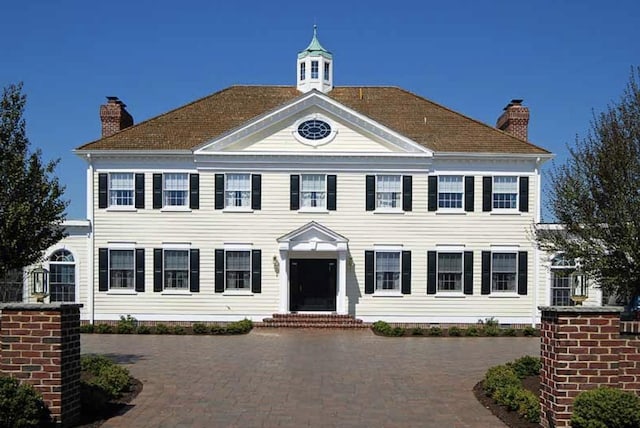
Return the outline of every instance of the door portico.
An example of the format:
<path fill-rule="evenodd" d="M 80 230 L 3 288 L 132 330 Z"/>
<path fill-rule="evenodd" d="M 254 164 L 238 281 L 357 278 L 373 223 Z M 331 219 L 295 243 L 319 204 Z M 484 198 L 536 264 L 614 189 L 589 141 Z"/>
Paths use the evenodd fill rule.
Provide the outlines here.
<path fill-rule="evenodd" d="M 280 292 L 279 313 L 288 313 L 296 309 L 291 307 L 291 259 L 322 259 L 335 260 L 336 267 L 335 298 L 335 312 L 339 314 L 347 314 L 346 289 L 346 278 L 348 243 L 347 238 L 318 223 L 313 221 L 277 239 L 279 246 L 279 264 L 280 268 L 279 277 Z M 296 278 L 296 287 L 301 278 Z M 328 282 L 327 287 L 331 286 Z"/>

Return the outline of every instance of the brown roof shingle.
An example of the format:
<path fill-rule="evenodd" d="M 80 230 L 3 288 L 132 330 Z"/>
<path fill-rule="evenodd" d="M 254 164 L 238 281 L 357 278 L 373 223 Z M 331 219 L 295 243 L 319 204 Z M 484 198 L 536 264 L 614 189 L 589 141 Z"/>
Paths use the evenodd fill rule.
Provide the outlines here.
<path fill-rule="evenodd" d="M 546 150 L 402 89 L 395 87 L 335 87 L 327 96 L 436 152 L 466 152 L 528 154 L 550 154 Z M 145 121 L 112 135 L 81 146 L 77 150 L 189 150 L 240 126 L 246 122 L 293 100 L 302 94 L 294 87 L 288 86 L 233 86 L 156 117 Z"/>

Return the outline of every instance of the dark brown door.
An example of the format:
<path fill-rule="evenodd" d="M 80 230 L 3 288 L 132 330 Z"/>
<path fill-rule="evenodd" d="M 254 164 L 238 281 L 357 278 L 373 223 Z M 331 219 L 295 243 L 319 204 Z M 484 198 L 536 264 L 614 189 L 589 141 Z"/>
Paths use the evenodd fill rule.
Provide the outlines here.
<path fill-rule="evenodd" d="M 297 311 L 335 311 L 336 307 L 336 286 L 337 272 L 335 259 L 291 259 L 290 264 L 290 310 L 294 312 Z"/>

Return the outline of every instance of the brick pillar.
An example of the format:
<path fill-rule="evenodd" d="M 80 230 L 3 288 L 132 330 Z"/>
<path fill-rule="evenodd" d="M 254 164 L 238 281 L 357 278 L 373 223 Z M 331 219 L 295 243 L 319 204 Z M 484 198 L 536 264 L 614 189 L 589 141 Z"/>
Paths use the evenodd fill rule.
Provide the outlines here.
<path fill-rule="evenodd" d="M 66 427 L 72 425 L 79 415 L 80 409 L 80 318 L 79 314 L 80 304 L 5 304 L 0 306 L 1 314 L 1 335 L 2 351 L 0 367 L 3 374 L 11 376 L 32 385 L 40 392 L 56 423 Z"/>
<path fill-rule="evenodd" d="M 628 342 L 620 337 L 620 308 L 610 307 L 541 307 L 542 314 L 541 339 L 541 425 L 546 428 L 569 427 L 575 397 L 581 392 L 601 386 L 620 387 L 619 370 L 619 354 Z"/>

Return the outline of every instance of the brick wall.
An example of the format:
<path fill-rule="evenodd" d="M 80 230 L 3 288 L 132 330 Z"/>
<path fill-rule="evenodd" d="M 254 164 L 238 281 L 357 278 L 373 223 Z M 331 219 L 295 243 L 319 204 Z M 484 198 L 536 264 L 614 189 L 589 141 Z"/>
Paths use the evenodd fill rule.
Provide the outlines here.
<path fill-rule="evenodd" d="M 620 323 L 620 308 L 604 307 L 542 307 L 541 341 L 541 425 L 546 428 L 557 427 L 569 427 L 574 399 L 580 392 L 602 386 L 610 386 L 640 393 L 640 340 L 635 336 L 625 334 L 638 332 L 639 326 L 634 323 Z"/>
<path fill-rule="evenodd" d="M 3 374 L 11 376 L 34 386 L 42 395 L 55 421 L 62 426 L 71 426 L 79 415 L 80 407 L 79 386 L 80 380 L 80 355 L 79 310 L 82 305 L 76 304 L 7 304 L 1 306 L 0 337 L 1 346 L 0 365 Z"/>

